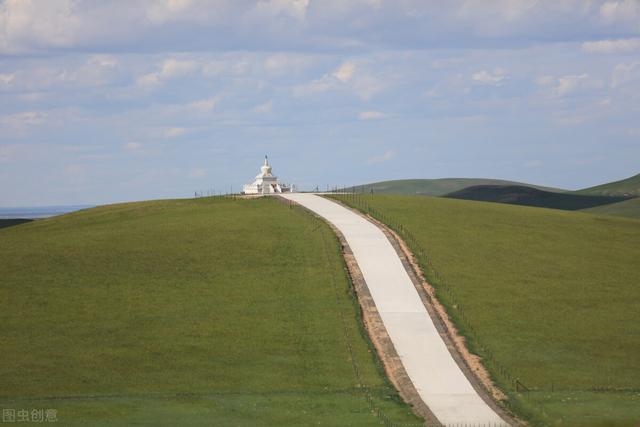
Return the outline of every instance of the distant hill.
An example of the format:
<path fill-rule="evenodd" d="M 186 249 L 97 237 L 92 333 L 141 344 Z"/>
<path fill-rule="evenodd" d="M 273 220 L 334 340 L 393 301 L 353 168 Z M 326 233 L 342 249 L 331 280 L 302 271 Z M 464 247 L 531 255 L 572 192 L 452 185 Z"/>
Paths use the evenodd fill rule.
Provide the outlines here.
<path fill-rule="evenodd" d="M 640 174 L 621 180 L 596 186 L 579 190 L 574 193 L 578 194 L 598 195 L 611 196 L 640 196 Z"/>
<path fill-rule="evenodd" d="M 640 219 L 640 197 L 611 204 L 610 204 L 589 208 L 582 211 L 600 215 L 609 215 Z"/>
<path fill-rule="evenodd" d="M 26 223 L 32 221 L 32 219 L 18 218 L 14 218 L 12 219 L 0 219 L 0 228 L 3 228 L 21 224 Z"/>
<path fill-rule="evenodd" d="M 473 178 L 444 178 L 440 179 L 414 179 L 385 181 L 350 187 L 345 190 L 350 191 L 363 192 L 370 193 L 372 189 L 374 193 L 437 196 L 441 196 L 453 192 L 461 190 L 468 187 L 482 185 L 505 186 L 520 186 L 555 192 L 565 192 L 565 190 L 522 183 L 497 179 Z"/>
<path fill-rule="evenodd" d="M 526 186 L 514 185 L 476 185 L 459 190 L 445 195 L 444 197 L 450 198 L 511 204 L 567 210 L 579 210 L 624 201 L 629 198 L 614 196 L 582 195 L 570 193 L 561 193 L 542 190 Z"/>

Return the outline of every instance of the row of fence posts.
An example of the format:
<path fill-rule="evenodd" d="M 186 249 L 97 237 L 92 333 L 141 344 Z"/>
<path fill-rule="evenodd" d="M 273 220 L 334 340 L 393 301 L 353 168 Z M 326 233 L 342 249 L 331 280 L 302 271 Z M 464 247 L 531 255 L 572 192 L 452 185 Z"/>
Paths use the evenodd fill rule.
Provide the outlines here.
<path fill-rule="evenodd" d="M 213 190 L 201 190 L 197 191 L 194 191 L 194 198 L 203 198 L 226 199 L 232 199 L 234 200 L 240 197 L 240 195 L 236 193 L 227 193 L 219 191 L 217 192 Z"/>
<path fill-rule="evenodd" d="M 444 277 L 434 267 L 432 261 L 413 234 L 400 223 L 389 215 L 377 209 L 366 200 L 366 196 L 373 194 L 372 189 L 362 186 L 357 187 L 338 189 L 332 191 L 343 200 L 360 210 L 385 224 L 398 233 L 403 240 L 407 243 L 415 255 L 427 279 L 437 292 L 445 295 L 445 300 L 450 307 L 449 311 L 462 327 L 462 332 L 473 340 L 471 341 L 483 355 L 483 362 L 490 364 L 494 373 L 499 375 L 518 393 L 528 393 L 530 389 L 519 378 L 508 371 L 501 363 L 497 361 L 490 349 L 483 344 L 468 318 L 463 307 Z"/>

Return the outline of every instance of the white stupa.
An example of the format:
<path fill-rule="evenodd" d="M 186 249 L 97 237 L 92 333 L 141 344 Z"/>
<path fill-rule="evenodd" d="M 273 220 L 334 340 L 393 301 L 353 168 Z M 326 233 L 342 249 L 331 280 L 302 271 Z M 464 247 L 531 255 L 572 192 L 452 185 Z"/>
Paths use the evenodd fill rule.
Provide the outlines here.
<path fill-rule="evenodd" d="M 291 192 L 291 188 L 287 185 L 278 182 L 277 177 L 272 174 L 272 169 L 269 164 L 267 156 L 265 156 L 264 163 L 259 174 L 255 177 L 255 181 L 251 184 L 244 185 L 243 190 L 243 194 L 269 194 Z"/>

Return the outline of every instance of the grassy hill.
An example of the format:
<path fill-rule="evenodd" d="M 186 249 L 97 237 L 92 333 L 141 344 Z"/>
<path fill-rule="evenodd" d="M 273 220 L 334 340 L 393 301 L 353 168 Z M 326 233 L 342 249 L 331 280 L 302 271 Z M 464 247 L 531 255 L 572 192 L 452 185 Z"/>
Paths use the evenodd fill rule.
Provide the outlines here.
<path fill-rule="evenodd" d="M 614 196 L 640 196 L 640 174 L 630 177 L 629 178 L 584 189 L 576 191 L 577 194 L 597 195 Z"/>
<path fill-rule="evenodd" d="M 560 192 L 564 190 L 496 179 L 470 178 L 444 178 L 442 179 L 414 179 L 385 181 L 356 186 L 348 188 L 347 191 L 361 192 L 370 193 L 372 189 L 375 194 L 394 194 L 417 195 L 440 196 L 472 186 L 481 185 L 516 185 L 525 186 L 550 191 L 556 191 Z"/>
<path fill-rule="evenodd" d="M 609 215 L 640 219 L 640 197 L 620 202 L 582 210 L 584 212 L 602 215 Z"/>
<path fill-rule="evenodd" d="M 529 206 L 568 210 L 577 210 L 590 208 L 596 206 L 605 205 L 622 201 L 627 200 L 625 197 L 605 196 L 582 195 L 570 193 L 560 193 L 541 190 L 530 187 L 511 185 L 479 185 L 465 188 L 461 190 L 444 195 L 443 197 L 468 200 L 484 201 Z"/>
<path fill-rule="evenodd" d="M 359 322 L 359 310 L 351 295 L 338 243 L 328 226 L 298 209 L 292 209 L 274 199 L 236 200 L 203 198 L 194 200 L 154 201 L 101 207 L 0 230 L 0 340 L 3 346 L 0 361 L 0 407 L 18 409 L 55 408 L 60 426 L 146 425 L 150 426 L 241 425 L 378 425 L 380 420 L 370 408 L 360 384 L 369 388 L 375 405 L 397 424 L 418 422 L 385 379 Z"/>
<path fill-rule="evenodd" d="M 497 381 L 511 395 L 511 403 L 516 410 L 532 420 L 534 425 L 595 426 L 633 426 L 640 421 L 640 325 L 637 319 L 637 303 L 640 299 L 640 221 L 574 212 L 441 198 L 381 195 L 368 196 L 335 196 L 349 203 L 364 200 L 377 216 L 399 229 L 417 253 L 424 270 L 471 346 L 483 359 Z M 521 394 L 514 389 L 514 377 L 532 391 Z"/>
<path fill-rule="evenodd" d="M 9 227 L 29 222 L 33 221 L 30 219 L 16 218 L 12 218 L 14 219 L 0 219 L 0 229 L 2 228 Z"/>

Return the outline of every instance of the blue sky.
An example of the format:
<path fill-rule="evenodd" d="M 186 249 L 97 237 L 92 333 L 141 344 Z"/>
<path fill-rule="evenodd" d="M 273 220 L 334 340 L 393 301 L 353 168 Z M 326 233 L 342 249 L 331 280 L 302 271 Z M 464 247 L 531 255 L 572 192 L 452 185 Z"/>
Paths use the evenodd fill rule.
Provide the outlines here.
<path fill-rule="evenodd" d="M 399 178 L 481 177 L 500 178 L 575 189 L 640 173 L 640 1 L 510 0 L 433 1 L 403 0 L 159 0 L 155 1 L 5 0 L 0 3 L 0 206 L 29 206 L 120 201 L 188 196 L 196 190 L 228 191 L 252 180 L 265 154 L 269 154 L 276 175 L 302 187 L 353 184 Z"/>

